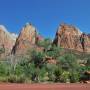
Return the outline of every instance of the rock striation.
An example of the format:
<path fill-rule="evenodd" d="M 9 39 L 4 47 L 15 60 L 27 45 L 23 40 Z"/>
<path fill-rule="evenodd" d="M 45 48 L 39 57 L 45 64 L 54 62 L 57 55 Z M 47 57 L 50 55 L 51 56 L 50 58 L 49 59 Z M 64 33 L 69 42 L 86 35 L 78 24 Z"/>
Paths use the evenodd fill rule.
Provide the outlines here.
<path fill-rule="evenodd" d="M 16 37 L 13 37 L 13 35 L 7 31 L 8 30 L 4 27 L 6 26 L 0 25 L 0 50 L 4 49 L 5 52 L 3 53 L 6 55 L 10 54 L 13 47 L 15 43 L 16 39 Z"/>
<path fill-rule="evenodd" d="M 19 35 L 13 48 L 12 51 L 13 54 L 22 54 L 26 52 L 29 48 L 34 48 L 35 46 L 37 34 L 36 29 L 32 24 L 28 23 L 22 28 L 22 29 Z"/>
<path fill-rule="evenodd" d="M 55 38 L 53 42 L 54 44 L 63 48 L 74 49 L 74 50 L 83 51 L 81 43 L 80 38 L 82 34 L 82 33 L 79 29 L 74 26 L 66 24 L 61 24 L 58 29 L 56 33 L 56 34 Z M 85 47 L 86 51 L 90 50 L 88 49 L 89 47 L 89 43 L 90 43 L 88 38 L 89 37 L 85 36 L 85 43 L 86 43 Z"/>

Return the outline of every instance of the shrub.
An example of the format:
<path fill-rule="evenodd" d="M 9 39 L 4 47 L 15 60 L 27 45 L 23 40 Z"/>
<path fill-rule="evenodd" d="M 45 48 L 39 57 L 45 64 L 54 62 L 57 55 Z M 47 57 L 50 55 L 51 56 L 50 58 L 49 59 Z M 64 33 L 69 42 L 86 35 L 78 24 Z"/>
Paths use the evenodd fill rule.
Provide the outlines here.
<path fill-rule="evenodd" d="M 13 83 L 25 83 L 26 79 L 24 75 L 21 75 L 19 76 L 11 74 L 12 75 L 8 76 L 8 82 Z"/>
<path fill-rule="evenodd" d="M 75 83 L 80 81 L 80 73 L 76 71 L 71 71 L 70 74 L 70 81 L 71 83 Z"/>
<path fill-rule="evenodd" d="M 45 82 L 47 79 L 47 72 L 45 67 L 44 67 L 40 69 L 38 73 L 40 83 L 41 82 Z"/>
<path fill-rule="evenodd" d="M 0 82 L 8 82 L 8 80 L 7 76 L 0 76 Z"/>
<path fill-rule="evenodd" d="M 1 61 L 0 64 L 0 76 L 7 76 L 9 74 L 10 64 L 9 63 L 5 61 Z"/>
<path fill-rule="evenodd" d="M 32 54 L 32 62 L 34 62 L 35 66 L 36 67 L 42 68 L 41 67 L 43 66 L 44 62 L 44 60 L 45 54 L 42 52 L 33 51 Z"/>
<path fill-rule="evenodd" d="M 45 52 L 50 49 L 52 43 L 51 39 L 47 39 L 49 38 L 45 39 L 42 41 L 40 41 L 36 44 L 40 47 L 43 47 L 45 50 Z"/>
<path fill-rule="evenodd" d="M 60 63 L 60 64 L 64 70 L 77 69 L 79 65 L 77 61 L 75 56 L 72 54 L 65 54 L 65 55 L 58 58 L 58 60 Z"/>
<path fill-rule="evenodd" d="M 70 81 L 70 77 L 69 79 L 70 73 L 67 71 L 63 71 L 61 75 L 61 82 L 65 83 L 69 83 Z"/>
<path fill-rule="evenodd" d="M 55 80 L 55 82 L 61 82 L 62 69 L 59 67 L 57 67 L 54 72 Z"/>
<path fill-rule="evenodd" d="M 60 56 L 61 48 L 59 47 L 57 47 L 53 45 L 50 49 L 50 50 L 46 52 L 46 55 L 54 58 L 56 59 L 58 59 L 56 58 Z"/>
<path fill-rule="evenodd" d="M 50 64 L 46 64 L 46 68 L 48 75 L 49 81 L 55 81 L 55 78 L 54 73 L 57 67 L 56 65 Z"/>

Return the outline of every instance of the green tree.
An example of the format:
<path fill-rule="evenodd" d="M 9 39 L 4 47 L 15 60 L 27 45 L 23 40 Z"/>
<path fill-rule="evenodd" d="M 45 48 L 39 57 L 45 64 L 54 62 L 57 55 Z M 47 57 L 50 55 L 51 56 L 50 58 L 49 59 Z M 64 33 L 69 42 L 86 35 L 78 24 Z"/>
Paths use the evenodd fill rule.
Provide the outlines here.
<path fill-rule="evenodd" d="M 45 63 L 44 60 L 45 54 L 43 52 L 33 51 L 32 54 L 32 62 L 34 62 L 35 66 L 36 67 L 37 67 L 41 68 L 44 64 Z"/>

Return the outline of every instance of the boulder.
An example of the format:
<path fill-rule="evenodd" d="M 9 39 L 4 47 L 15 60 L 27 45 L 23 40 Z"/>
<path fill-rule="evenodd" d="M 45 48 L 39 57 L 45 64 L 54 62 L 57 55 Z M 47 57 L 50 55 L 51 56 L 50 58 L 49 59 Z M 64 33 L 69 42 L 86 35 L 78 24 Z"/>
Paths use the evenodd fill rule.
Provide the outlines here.
<path fill-rule="evenodd" d="M 50 64 L 57 64 L 57 60 L 53 59 L 52 57 L 46 56 L 45 59 L 46 62 Z"/>

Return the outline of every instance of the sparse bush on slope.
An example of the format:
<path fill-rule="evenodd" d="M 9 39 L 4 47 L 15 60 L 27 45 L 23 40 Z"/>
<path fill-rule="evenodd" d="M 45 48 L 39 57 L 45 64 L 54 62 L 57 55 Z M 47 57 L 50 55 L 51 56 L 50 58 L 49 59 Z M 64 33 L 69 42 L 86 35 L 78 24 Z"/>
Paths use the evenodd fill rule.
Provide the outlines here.
<path fill-rule="evenodd" d="M 19 83 L 23 83 L 40 82 L 52 82 L 69 83 L 67 82 L 75 83 L 80 81 L 80 80 L 83 76 L 83 72 L 88 71 L 90 71 L 90 59 L 88 56 L 87 58 L 87 62 L 85 61 L 86 66 L 84 67 L 80 66 L 78 61 L 78 57 L 73 53 L 69 52 L 71 53 L 62 53 L 61 55 L 61 53 L 63 49 L 62 49 L 59 47 L 57 47 L 53 45 L 50 44 L 52 43 L 48 40 L 46 40 L 44 41 L 39 43 L 38 46 L 40 45 L 40 46 L 44 47 L 45 50 L 43 51 L 39 51 L 41 52 L 34 50 L 32 50 L 28 51 L 27 55 L 19 57 L 15 56 L 14 55 L 14 59 L 13 57 L 12 60 L 7 60 L 6 58 L 6 61 L 0 61 L 0 81 L 3 82 Z M 47 56 L 51 57 L 55 59 L 57 63 L 55 64 L 51 64 L 46 62 L 45 59 L 46 55 Z M 11 59 L 11 57 L 9 58 Z"/>

